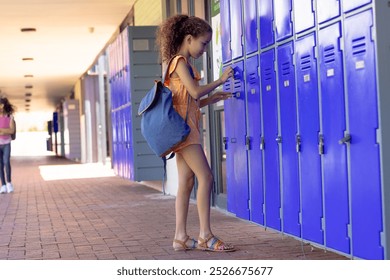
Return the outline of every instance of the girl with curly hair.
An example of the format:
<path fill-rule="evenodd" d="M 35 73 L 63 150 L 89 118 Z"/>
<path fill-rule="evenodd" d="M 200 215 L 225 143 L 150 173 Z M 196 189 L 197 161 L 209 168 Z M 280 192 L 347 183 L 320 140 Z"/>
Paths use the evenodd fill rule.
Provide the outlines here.
<path fill-rule="evenodd" d="M 206 85 L 199 85 L 200 75 L 190 62 L 190 58 L 196 59 L 202 56 L 212 38 L 212 29 L 206 21 L 197 17 L 184 15 L 176 15 L 169 18 L 158 27 L 157 34 L 157 44 L 159 44 L 162 61 L 167 64 L 168 70 L 164 83 L 173 92 L 173 107 L 184 119 L 188 110 L 187 122 L 192 130 L 186 140 L 175 149 L 178 174 L 178 188 L 175 205 L 176 219 L 176 229 L 172 247 L 176 250 L 187 250 L 196 249 L 221 252 L 234 251 L 234 247 L 217 238 L 212 232 L 210 222 L 210 199 L 213 182 L 213 175 L 201 145 L 200 120 L 201 116 L 200 108 L 231 97 L 232 93 L 218 91 L 209 96 L 212 91 L 226 82 L 233 74 L 233 70 L 230 66 L 225 70 L 219 79 Z M 197 240 L 189 237 L 186 228 L 190 197 L 194 184 L 194 175 L 198 180 L 197 204 L 200 226 L 199 236 Z"/>
<path fill-rule="evenodd" d="M 0 194 L 5 193 L 10 193 L 14 191 L 13 186 L 11 182 L 11 166 L 10 162 L 11 144 L 12 137 L 11 136 L 15 131 L 15 126 L 13 116 L 14 110 L 15 112 L 14 106 L 10 103 L 6 97 L 1 97 L 0 100 L 0 176 L 2 185 L 0 189 Z M 5 168 L 5 173 L 3 172 Z"/>

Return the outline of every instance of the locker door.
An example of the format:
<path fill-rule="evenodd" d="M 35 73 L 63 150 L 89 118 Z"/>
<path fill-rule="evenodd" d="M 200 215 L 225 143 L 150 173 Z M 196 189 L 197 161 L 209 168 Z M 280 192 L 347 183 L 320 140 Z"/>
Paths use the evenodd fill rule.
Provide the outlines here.
<path fill-rule="evenodd" d="M 340 15 L 340 0 L 317 0 L 317 10 L 318 22 L 321 23 L 325 22 Z"/>
<path fill-rule="evenodd" d="M 271 0 L 259 0 L 257 1 L 259 8 L 258 6 L 259 11 L 260 23 L 260 38 L 261 48 L 264 48 L 269 46 L 273 44 L 274 42 L 274 38 L 273 23 L 274 19 L 273 10 L 273 1 Z"/>
<path fill-rule="evenodd" d="M 243 60 L 232 65 L 234 69 L 234 79 L 231 79 L 230 91 L 234 93 L 235 97 L 225 101 L 225 126 L 227 141 L 226 146 L 227 160 L 226 158 L 227 181 L 227 188 L 228 192 L 227 197 L 227 204 L 228 210 L 236 214 L 238 217 L 249 220 L 249 200 L 248 175 L 246 141 L 246 117 L 245 98 L 244 73 Z M 227 84 L 224 90 L 229 90 Z"/>
<path fill-rule="evenodd" d="M 380 163 L 379 145 L 376 138 L 378 126 L 377 87 L 376 83 L 375 46 L 372 36 L 373 19 L 372 10 L 369 10 L 345 19 L 345 37 L 348 96 L 349 122 L 351 138 L 350 152 L 351 184 L 352 243 L 353 255 L 367 259 L 383 259 L 384 253 L 381 243 L 381 233 L 383 229 L 382 221 Z"/>
<path fill-rule="evenodd" d="M 346 0 L 342 1 L 344 12 L 348 12 L 355 9 L 370 3 L 373 1 L 371 0 L 352 0 L 354 1 L 349 0 L 350 1 Z"/>
<path fill-rule="evenodd" d="M 281 130 L 282 144 L 282 164 L 283 192 L 282 196 L 283 222 L 283 231 L 296 236 L 300 237 L 301 233 L 301 228 L 299 220 L 300 208 L 300 200 L 299 177 L 297 145 L 299 141 L 297 138 L 297 118 L 296 95 L 295 72 L 295 68 L 293 60 L 294 50 L 293 43 L 288 43 L 278 48 L 278 69 L 279 81 L 280 103 Z"/>
<path fill-rule="evenodd" d="M 260 94 L 260 83 L 258 70 L 259 68 L 259 57 L 257 55 L 247 59 L 245 67 L 246 69 L 247 84 L 246 88 L 247 96 L 248 131 L 249 149 L 249 177 L 251 220 L 257 223 L 264 225 L 264 215 L 263 211 L 264 197 L 262 163 L 261 138 L 261 127 Z"/>
<path fill-rule="evenodd" d="M 292 0 L 276 0 L 278 1 L 274 1 L 274 11 L 275 23 L 276 41 L 280 41 L 287 38 L 292 36 L 293 34 L 293 26 L 291 14 L 292 12 Z"/>
<path fill-rule="evenodd" d="M 230 24 L 231 26 L 230 17 L 230 0 L 220 0 L 220 6 L 221 28 L 221 32 L 222 54 L 222 63 L 224 63 L 228 62 L 232 59 L 231 40 L 231 35 Z"/>
<path fill-rule="evenodd" d="M 246 53 L 247 54 L 249 54 L 257 51 L 258 49 L 258 36 L 257 38 L 258 30 L 258 25 L 257 6 L 257 2 L 252 0 L 244 0 L 244 11 L 245 31 Z"/>
<path fill-rule="evenodd" d="M 322 219 L 323 215 L 322 208 L 321 164 L 320 163 L 319 146 L 320 138 L 319 133 L 320 129 L 319 110 L 318 83 L 315 53 L 315 35 L 312 33 L 296 41 L 297 80 L 299 117 L 299 126 L 301 141 L 300 161 L 301 167 L 301 210 L 302 238 L 323 244 Z"/>
<path fill-rule="evenodd" d="M 278 230 L 281 230 L 281 225 L 280 208 L 281 210 L 280 195 L 279 168 L 278 142 L 274 139 L 278 139 L 278 121 L 276 81 L 276 75 L 274 67 L 275 61 L 275 53 L 273 49 L 260 54 L 262 99 L 264 131 L 264 163 L 265 185 L 265 225 Z"/>
<path fill-rule="evenodd" d="M 306 30 L 311 28 L 314 27 L 315 22 L 314 17 L 314 5 L 313 0 L 294 0 L 294 17 L 295 29 L 296 33 L 299 33 Z"/>
<path fill-rule="evenodd" d="M 242 58 L 243 54 L 243 34 L 242 11 L 242 0 L 232 0 L 234 1 L 230 1 L 230 11 L 231 11 L 230 15 L 231 21 L 230 23 L 231 33 L 230 37 L 231 41 L 232 59 Z"/>
<path fill-rule="evenodd" d="M 325 146 L 325 151 L 323 157 L 323 174 L 325 213 L 325 224 L 326 246 L 346 253 L 350 253 L 350 242 L 348 234 L 349 214 L 347 161 L 346 146 L 337 142 L 344 137 L 344 132 L 346 129 L 344 91 L 343 64 L 340 42 L 341 36 L 341 26 L 339 22 L 330 26 L 320 30 L 319 35 L 320 70 L 322 97 L 322 113 L 323 135 Z"/>

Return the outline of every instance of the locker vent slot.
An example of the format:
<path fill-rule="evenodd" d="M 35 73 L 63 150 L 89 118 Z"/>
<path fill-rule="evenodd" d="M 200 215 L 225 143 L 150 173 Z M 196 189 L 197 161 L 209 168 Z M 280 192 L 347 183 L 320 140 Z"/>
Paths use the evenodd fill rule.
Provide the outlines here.
<path fill-rule="evenodd" d="M 365 53 L 366 51 L 366 43 L 365 41 L 366 37 L 358 37 L 360 38 L 353 39 L 352 42 L 352 52 L 354 56 L 360 55 Z"/>
<path fill-rule="evenodd" d="M 324 62 L 327 63 L 331 63 L 335 61 L 335 47 L 333 45 L 325 47 L 324 52 Z"/>
<path fill-rule="evenodd" d="M 266 68 L 264 71 L 264 76 L 266 77 L 264 77 L 266 81 L 272 80 L 272 68 Z"/>
<path fill-rule="evenodd" d="M 231 89 L 231 83 L 229 82 L 230 83 L 225 83 L 224 86 L 224 90 L 226 91 L 230 91 Z"/>
<path fill-rule="evenodd" d="M 250 73 L 249 76 L 249 84 L 257 84 L 257 82 L 256 73 Z"/>
<path fill-rule="evenodd" d="M 287 76 L 290 75 L 290 63 L 288 62 L 284 62 L 286 63 L 283 63 L 281 67 L 282 73 L 283 76 Z"/>
<path fill-rule="evenodd" d="M 241 80 L 234 80 L 233 84 L 234 82 L 234 90 L 236 91 L 240 91 L 241 89 Z"/>
<path fill-rule="evenodd" d="M 301 70 L 303 71 L 310 70 L 311 68 L 311 56 L 310 54 L 308 55 L 302 56 L 301 59 L 301 64 L 300 62 Z"/>

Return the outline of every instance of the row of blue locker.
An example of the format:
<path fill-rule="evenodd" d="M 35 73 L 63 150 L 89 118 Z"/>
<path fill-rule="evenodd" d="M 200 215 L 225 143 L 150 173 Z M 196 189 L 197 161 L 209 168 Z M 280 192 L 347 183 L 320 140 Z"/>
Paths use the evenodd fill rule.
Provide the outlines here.
<path fill-rule="evenodd" d="M 298 39 L 260 53 L 224 65 L 234 67 L 234 79 L 224 85 L 224 90 L 234 92 L 234 98 L 225 101 L 225 124 L 226 136 L 224 140 L 227 157 L 228 210 L 240 217 L 328 247 L 363 259 L 383 259 L 384 251 L 380 236 L 383 232 L 380 161 L 378 138 L 378 120 L 375 54 L 375 43 L 372 39 L 373 14 L 371 9 L 344 19 L 344 35 L 340 21 Z"/>
<path fill-rule="evenodd" d="M 129 43 L 128 32 L 121 32 L 118 36 L 116 40 L 109 46 L 107 50 L 109 59 L 109 66 L 110 72 L 109 81 L 111 88 L 111 108 L 115 109 L 127 104 L 131 103 L 130 84 L 130 78 L 129 55 Z"/>
<path fill-rule="evenodd" d="M 296 34 L 309 30 L 317 25 L 325 23 L 328 21 L 342 16 L 343 12 L 347 13 L 371 3 L 373 0 L 264 0 L 220 0 L 221 22 L 221 38 L 223 47 L 222 59 L 224 63 L 240 58 L 245 54 L 250 54 L 256 52 L 261 48 L 266 48 L 278 42 L 285 40 Z"/>
<path fill-rule="evenodd" d="M 132 143 L 133 143 L 131 126 L 131 111 L 128 106 L 118 110 L 114 110 L 111 112 L 112 126 L 112 144 L 113 148 L 112 155 L 112 160 L 113 168 L 116 174 L 122 177 L 130 180 L 134 180 L 134 172 L 133 162 L 134 160 Z"/>

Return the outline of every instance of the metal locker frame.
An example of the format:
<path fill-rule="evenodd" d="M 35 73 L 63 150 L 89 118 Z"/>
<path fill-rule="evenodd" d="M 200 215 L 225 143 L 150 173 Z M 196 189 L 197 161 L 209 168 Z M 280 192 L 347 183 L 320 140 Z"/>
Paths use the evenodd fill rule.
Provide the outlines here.
<path fill-rule="evenodd" d="M 260 54 L 261 85 L 262 95 L 263 120 L 264 144 L 263 150 L 264 161 L 265 199 L 265 225 L 274 229 L 281 230 L 281 200 L 279 160 L 279 145 L 280 141 L 278 125 L 278 105 L 275 62 L 276 56 L 274 48 Z"/>
<path fill-rule="evenodd" d="M 300 169 L 301 187 L 301 214 L 302 238 L 322 244 L 324 241 L 323 235 L 322 220 L 323 215 L 322 208 L 321 163 L 319 149 L 322 148 L 323 143 L 319 134 L 320 130 L 319 97 L 318 86 L 317 59 L 315 54 L 316 42 L 316 33 L 311 33 L 296 40 L 296 68 L 299 117 L 299 135 L 302 143 L 299 158 L 301 170 Z"/>
<path fill-rule="evenodd" d="M 322 124 L 322 132 L 324 140 L 324 153 L 322 157 L 323 169 L 323 180 L 325 231 L 326 246 L 339 251 L 350 254 L 350 238 L 348 228 L 350 223 L 349 218 L 349 211 L 347 147 L 344 143 L 339 143 L 345 136 L 344 134 L 347 129 L 346 124 L 346 117 L 344 89 L 343 52 L 341 49 L 342 35 L 342 25 L 340 21 L 319 30 L 319 60 L 321 88 Z"/>
<path fill-rule="evenodd" d="M 257 0 L 258 6 L 258 12 L 260 20 L 260 40 L 261 48 L 265 48 L 275 43 L 275 37 L 273 25 L 274 25 L 274 17 L 273 4 L 273 0 Z"/>
<path fill-rule="evenodd" d="M 345 30 L 346 77 L 348 89 L 348 108 L 350 140 L 351 206 L 352 252 L 354 256 L 367 259 L 383 259 L 385 250 L 382 246 L 381 235 L 383 231 L 380 156 L 380 147 L 377 134 L 379 127 L 377 96 L 376 73 L 375 35 L 373 11 L 370 9 L 346 18 L 344 22 Z"/>
<path fill-rule="evenodd" d="M 295 33 L 300 33 L 306 30 L 313 28 L 315 26 L 315 22 L 314 1 L 316 0 L 293 0 L 294 19 L 294 23 Z"/>
<path fill-rule="evenodd" d="M 342 3 L 343 8 L 344 12 L 349 12 L 353 10 L 363 6 L 371 3 L 374 0 L 352 0 L 354 1 L 348 0 L 343 0 Z M 382 0 L 378 0 L 380 1 Z"/>
<path fill-rule="evenodd" d="M 244 0 L 244 4 L 243 8 L 244 12 L 244 20 L 243 20 L 245 28 L 244 29 L 244 33 L 245 35 L 244 40 L 245 44 L 245 54 L 247 55 L 258 51 L 258 24 L 257 5 L 257 1 L 249 0 Z"/>
<path fill-rule="evenodd" d="M 275 0 L 273 3 L 274 18 L 275 26 L 275 37 L 278 42 L 293 36 L 293 32 L 292 9 L 292 0 Z"/>
<path fill-rule="evenodd" d="M 248 151 L 249 187 L 250 191 L 250 220 L 259 224 L 264 225 L 264 213 L 263 209 L 264 203 L 263 170 L 262 143 L 261 104 L 259 68 L 259 57 L 257 54 L 246 59 L 245 63 L 247 102 L 247 120 L 248 118 L 247 127 L 248 133 L 247 137 Z"/>
<path fill-rule="evenodd" d="M 278 82 L 280 105 L 280 128 L 282 140 L 281 151 L 281 162 L 282 168 L 281 172 L 282 192 L 282 218 L 283 232 L 299 237 L 301 237 L 300 210 L 300 191 L 298 154 L 300 141 L 297 136 L 298 132 L 297 121 L 297 110 L 295 74 L 294 55 L 294 45 L 292 41 L 278 47 L 277 51 L 278 71 Z"/>
<path fill-rule="evenodd" d="M 247 164 L 248 160 L 246 136 L 246 99 L 245 84 L 244 61 L 240 60 L 232 64 L 234 71 L 234 78 L 230 79 L 230 82 L 224 84 L 224 90 L 234 92 L 234 97 L 224 101 L 225 111 L 225 116 L 226 146 L 225 148 L 227 156 L 226 161 L 227 185 L 227 202 L 228 210 L 235 214 L 239 217 L 244 219 L 249 220 L 250 216 L 249 199 L 248 166 Z"/>

